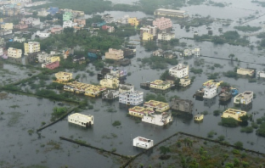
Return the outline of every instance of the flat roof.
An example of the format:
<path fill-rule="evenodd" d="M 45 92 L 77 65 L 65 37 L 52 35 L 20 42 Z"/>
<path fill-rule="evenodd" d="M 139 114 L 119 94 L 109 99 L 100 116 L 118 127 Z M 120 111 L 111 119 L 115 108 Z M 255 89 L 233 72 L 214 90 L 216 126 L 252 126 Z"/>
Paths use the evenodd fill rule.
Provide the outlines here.
<path fill-rule="evenodd" d="M 160 10 L 168 12 L 174 12 L 185 13 L 187 11 L 181 10 L 168 9 L 162 8 L 157 9 L 155 10 Z"/>

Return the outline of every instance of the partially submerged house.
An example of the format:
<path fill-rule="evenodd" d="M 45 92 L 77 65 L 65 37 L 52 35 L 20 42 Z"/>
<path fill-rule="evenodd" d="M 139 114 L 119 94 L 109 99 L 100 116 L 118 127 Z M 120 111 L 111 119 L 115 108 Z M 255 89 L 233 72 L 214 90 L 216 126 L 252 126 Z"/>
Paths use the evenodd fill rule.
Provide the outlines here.
<path fill-rule="evenodd" d="M 246 91 L 242 93 L 241 93 L 234 97 L 234 104 L 239 105 L 239 104 L 246 105 L 250 104 L 252 102 L 254 95 L 253 91 Z"/>
<path fill-rule="evenodd" d="M 154 114 L 146 115 L 142 118 L 142 122 L 146 122 L 147 123 L 156 125 L 160 126 L 164 126 L 168 124 L 173 121 L 173 117 L 172 117 L 171 113 L 167 112 L 163 112 L 162 114 Z"/>
<path fill-rule="evenodd" d="M 105 100 L 113 100 L 119 97 L 119 91 L 115 90 L 106 90 L 106 91 L 102 93 L 102 99 Z"/>
<path fill-rule="evenodd" d="M 68 81 L 73 79 L 72 73 L 64 72 L 59 72 L 55 74 L 56 80 L 56 82 L 62 83 L 67 82 L 68 82 Z"/>
<path fill-rule="evenodd" d="M 143 115 L 153 114 L 154 112 L 154 110 L 150 108 L 148 108 L 137 106 L 135 106 L 129 109 L 129 115 L 136 117 L 144 118 L 143 117 L 145 116 Z"/>
<path fill-rule="evenodd" d="M 192 113 L 193 109 L 193 102 L 191 100 L 179 99 L 173 99 L 170 104 L 170 105 L 171 110 L 182 112 L 188 113 Z"/>
<path fill-rule="evenodd" d="M 238 68 L 237 70 L 237 74 L 240 75 L 253 77 L 255 73 L 255 71 L 256 70 L 252 69 Z"/>
<path fill-rule="evenodd" d="M 149 102 L 145 102 L 143 106 L 147 108 L 153 109 L 155 112 L 163 112 L 169 110 L 170 107 L 168 103 L 158 101 L 152 100 L 147 101 Z"/>
<path fill-rule="evenodd" d="M 154 143 L 153 140 L 149 139 L 139 136 L 133 139 L 133 146 L 136 147 L 144 149 L 148 149 L 152 147 L 153 147 Z"/>
<path fill-rule="evenodd" d="M 247 112 L 236 109 L 230 108 L 228 108 L 228 109 L 224 111 L 221 117 L 224 118 L 232 118 L 238 121 L 242 121 L 241 120 L 240 118 L 247 115 Z"/>
<path fill-rule="evenodd" d="M 145 94 L 141 91 L 134 91 L 132 92 L 125 92 L 120 94 L 119 97 L 119 103 L 127 105 L 135 105 L 135 106 L 139 105 L 143 103 L 143 94 Z"/>

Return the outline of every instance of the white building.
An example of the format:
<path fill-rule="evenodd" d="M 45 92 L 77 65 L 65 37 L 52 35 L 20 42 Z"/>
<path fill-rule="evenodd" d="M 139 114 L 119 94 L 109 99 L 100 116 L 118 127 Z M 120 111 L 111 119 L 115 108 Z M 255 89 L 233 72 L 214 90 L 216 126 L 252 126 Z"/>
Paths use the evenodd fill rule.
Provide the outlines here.
<path fill-rule="evenodd" d="M 173 121 L 173 119 L 171 113 L 165 112 L 161 113 L 163 114 L 156 114 L 146 115 L 142 118 L 142 122 L 144 122 L 160 126 L 163 126 Z"/>
<path fill-rule="evenodd" d="M 11 30 L 0 30 L 0 35 L 3 36 L 7 35 L 12 34 L 13 31 Z"/>
<path fill-rule="evenodd" d="M 70 21 L 64 21 L 63 24 L 63 28 L 72 28 L 78 24 L 73 22 L 74 21 L 68 20 Z"/>
<path fill-rule="evenodd" d="M 144 149 L 148 149 L 152 147 L 153 147 L 154 143 L 153 140 L 149 139 L 139 136 L 133 139 L 133 146 L 136 147 Z"/>
<path fill-rule="evenodd" d="M 41 23 L 39 18 L 34 18 L 32 21 L 31 25 L 34 26 L 39 26 L 40 24 Z"/>
<path fill-rule="evenodd" d="M 48 10 L 43 9 L 40 11 L 38 11 L 38 16 L 43 17 L 45 17 L 49 15 L 50 13 L 46 11 Z"/>
<path fill-rule="evenodd" d="M 152 37 L 156 37 L 157 35 L 157 27 L 155 26 L 151 26 L 149 25 L 145 27 L 141 27 L 140 30 L 140 37 L 142 38 L 144 32 L 145 34 L 145 32 L 150 34 L 154 36 Z"/>
<path fill-rule="evenodd" d="M 21 49 L 17 49 L 15 48 L 9 47 L 8 51 L 7 55 L 8 53 L 8 57 L 15 58 L 21 58 L 22 54 L 22 50 Z"/>
<path fill-rule="evenodd" d="M 68 116 L 68 122 L 71 123 L 84 127 L 86 127 L 90 126 L 94 124 L 94 116 L 92 115 L 86 115 L 78 113 L 75 113 Z"/>
<path fill-rule="evenodd" d="M 265 71 L 258 71 L 257 73 L 257 77 L 264 78 L 265 78 Z"/>
<path fill-rule="evenodd" d="M 46 38 L 50 36 L 50 33 L 43 32 L 37 31 L 36 34 L 38 36 L 41 38 Z"/>
<path fill-rule="evenodd" d="M 39 63 L 43 63 L 47 62 L 48 58 L 49 56 L 50 58 L 50 55 L 44 52 L 41 52 L 37 54 L 37 58 Z"/>
<path fill-rule="evenodd" d="M 202 90 L 204 90 L 204 93 L 203 98 L 208 99 L 210 99 L 216 96 L 217 94 L 217 86 L 213 84 L 214 85 L 211 85 L 207 86 L 209 85 L 205 86 L 206 87 Z"/>
<path fill-rule="evenodd" d="M 255 94 L 251 91 L 246 91 L 242 93 L 241 93 L 234 97 L 234 104 L 240 104 L 247 105 L 252 102 L 254 95 Z"/>
<path fill-rule="evenodd" d="M 127 15 L 126 14 L 123 18 L 117 19 L 117 21 L 115 22 L 123 24 L 128 24 L 128 20 L 129 16 Z"/>
<path fill-rule="evenodd" d="M 119 97 L 119 103 L 127 105 L 139 105 L 143 103 L 143 95 L 144 93 L 140 91 L 134 91 L 132 92 L 125 92 L 120 94 Z"/>
<path fill-rule="evenodd" d="M 115 90 L 108 90 L 102 93 L 102 99 L 108 100 L 112 100 L 118 98 L 119 96 L 119 91 Z"/>
<path fill-rule="evenodd" d="M 186 65 L 179 63 L 179 64 L 169 69 L 169 73 L 170 75 L 175 77 L 178 78 L 183 78 L 188 76 L 189 74 L 189 67 L 190 66 Z"/>
<path fill-rule="evenodd" d="M 15 37 L 14 40 L 14 42 L 17 42 L 22 43 L 26 41 L 26 39 L 22 37 L 23 38 Z"/>
<path fill-rule="evenodd" d="M 163 33 L 159 33 L 158 36 L 158 40 L 166 41 L 170 41 L 170 40 L 175 38 L 175 34 L 174 33 L 170 33 L 162 32 Z"/>

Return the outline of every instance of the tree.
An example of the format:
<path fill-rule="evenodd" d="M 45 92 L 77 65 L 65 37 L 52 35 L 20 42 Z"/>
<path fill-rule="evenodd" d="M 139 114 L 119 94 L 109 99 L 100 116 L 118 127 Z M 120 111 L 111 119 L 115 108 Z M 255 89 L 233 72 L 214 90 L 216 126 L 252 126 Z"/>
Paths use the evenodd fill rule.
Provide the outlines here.
<path fill-rule="evenodd" d="M 169 148 L 164 146 L 160 146 L 159 151 L 160 149 L 160 154 L 163 154 L 161 155 L 166 156 L 167 153 L 171 151 L 170 150 Z"/>
<path fill-rule="evenodd" d="M 243 147 L 243 143 L 240 141 L 236 141 L 238 142 L 234 143 L 234 146 L 238 149 L 242 149 Z"/>
<path fill-rule="evenodd" d="M 234 54 L 230 54 L 228 57 L 231 59 L 231 63 L 232 62 L 235 56 Z"/>

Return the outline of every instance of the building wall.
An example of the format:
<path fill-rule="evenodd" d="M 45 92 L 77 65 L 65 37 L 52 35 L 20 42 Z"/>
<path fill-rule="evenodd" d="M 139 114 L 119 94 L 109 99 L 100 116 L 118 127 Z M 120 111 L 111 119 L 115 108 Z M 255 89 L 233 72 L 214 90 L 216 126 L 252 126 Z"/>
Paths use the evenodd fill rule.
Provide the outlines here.
<path fill-rule="evenodd" d="M 169 18 L 165 18 L 163 17 L 161 18 L 157 18 L 157 19 L 153 21 L 153 26 L 157 26 L 158 29 L 163 30 L 167 29 L 172 28 L 172 22 Z"/>
<path fill-rule="evenodd" d="M 146 41 L 153 40 L 153 35 L 149 33 L 145 32 L 143 34 L 142 40 Z"/>
<path fill-rule="evenodd" d="M 178 78 L 183 78 L 189 75 L 189 66 L 186 66 L 186 68 L 178 69 L 176 68 L 175 70 L 173 66 L 172 68 L 169 69 L 170 76 L 171 75 Z M 185 66 L 181 64 L 179 64 L 176 66 L 174 67 L 180 66 Z"/>
<path fill-rule="evenodd" d="M 22 50 L 21 49 L 17 49 L 10 47 L 8 50 L 8 57 L 17 58 L 21 58 L 22 54 Z"/>
<path fill-rule="evenodd" d="M 105 59 L 120 60 L 124 58 L 124 55 L 122 54 L 124 54 L 122 50 L 118 50 L 110 48 L 108 52 L 105 53 Z"/>
<path fill-rule="evenodd" d="M 139 20 L 136 18 L 128 18 L 128 23 L 133 26 L 138 26 L 139 24 Z"/>
<path fill-rule="evenodd" d="M 28 55 L 29 53 L 33 53 L 41 51 L 40 50 L 40 46 L 39 42 L 27 42 L 29 43 L 24 43 L 24 53 L 25 51 L 24 55 Z"/>
<path fill-rule="evenodd" d="M 14 28 L 13 23 L 5 23 L 1 25 L 1 28 L 5 30 L 13 30 L 13 26 Z"/>

